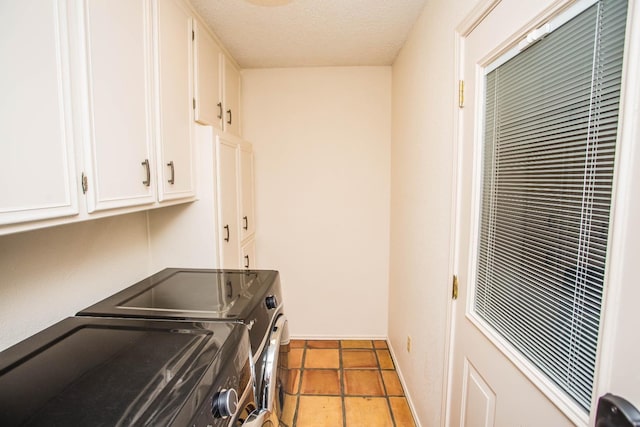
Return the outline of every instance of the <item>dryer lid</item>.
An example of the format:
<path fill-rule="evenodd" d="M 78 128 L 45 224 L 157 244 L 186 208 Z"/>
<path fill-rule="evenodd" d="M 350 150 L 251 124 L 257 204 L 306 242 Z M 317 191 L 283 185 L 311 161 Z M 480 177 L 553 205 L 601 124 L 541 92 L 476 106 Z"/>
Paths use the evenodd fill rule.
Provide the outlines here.
<path fill-rule="evenodd" d="M 223 270 L 201 269 L 183 269 L 169 268 L 155 274 L 78 313 L 82 315 L 157 318 L 170 318 L 184 320 L 244 320 L 252 309 L 256 301 L 260 301 L 279 278 L 277 271 L 265 270 Z"/>

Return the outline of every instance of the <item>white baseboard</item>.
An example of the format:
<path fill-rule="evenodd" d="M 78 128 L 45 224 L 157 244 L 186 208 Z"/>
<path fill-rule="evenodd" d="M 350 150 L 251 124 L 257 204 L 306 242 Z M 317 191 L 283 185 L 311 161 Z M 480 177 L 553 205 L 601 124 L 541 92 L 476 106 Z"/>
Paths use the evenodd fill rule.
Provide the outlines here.
<path fill-rule="evenodd" d="M 415 423 L 417 427 L 422 427 L 413 403 L 413 400 L 405 382 L 404 377 L 396 359 L 394 350 L 391 345 L 389 340 L 386 339 L 389 350 L 397 373 L 401 383 L 409 406 Z"/>
<path fill-rule="evenodd" d="M 387 337 L 382 335 L 378 336 L 367 335 L 365 336 L 356 336 L 352 335 L 348 336 L 324 335 L 306 335 L 302 336 L 296 335 L 291 335 L 290 338 L 296 340 L 379 340 L 388 341 Z"/>

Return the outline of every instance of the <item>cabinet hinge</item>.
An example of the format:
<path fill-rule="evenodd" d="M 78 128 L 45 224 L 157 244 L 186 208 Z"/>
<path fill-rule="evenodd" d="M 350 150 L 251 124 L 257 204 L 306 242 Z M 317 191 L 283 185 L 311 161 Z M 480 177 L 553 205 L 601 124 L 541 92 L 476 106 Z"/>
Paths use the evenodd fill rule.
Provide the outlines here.
<path fill-rule="evenodd" d="M 193 98 L 193 108 L 195 111 L 196 107 L 196 100 L 197 99 Z"/>
<path fill-rule="evenodd" d="M 195 31 L 192 30 L 192 41 L 196 40 L 195 39 Z"/>
<path fill-rule="evenodd" d="M 86 193 L 88 190 L 88 177 L 84 174 L 86 173 L 82 172 L 81 177 L 81 186 L 83 194 L 87 194 Z"/>
<path fill-rule="evenodd" d="M 459 284 L 457 275 L 453 275 L 452 292 L 452 298 L 453 300 L 457 300 L 458 296 L 458 290 Z"/>
<path fill-rule="evenodd" d="M 459 108 L 463 108 L 464 106 L 464 82 L 463 80 L 459 80 L 458 91 L 458 104 Z"/>

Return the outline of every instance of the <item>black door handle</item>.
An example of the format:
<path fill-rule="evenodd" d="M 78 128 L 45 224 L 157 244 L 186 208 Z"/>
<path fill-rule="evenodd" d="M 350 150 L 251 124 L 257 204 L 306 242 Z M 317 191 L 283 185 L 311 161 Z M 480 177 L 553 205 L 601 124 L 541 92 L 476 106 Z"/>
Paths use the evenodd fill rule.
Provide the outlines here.
<path fill-rule="evenodd" d="M 595 427 L 640 427 L 640 413 L 635 406 L 622 397 L 608 393 L 599 398 L 596 416 L 596 420 Z"/>

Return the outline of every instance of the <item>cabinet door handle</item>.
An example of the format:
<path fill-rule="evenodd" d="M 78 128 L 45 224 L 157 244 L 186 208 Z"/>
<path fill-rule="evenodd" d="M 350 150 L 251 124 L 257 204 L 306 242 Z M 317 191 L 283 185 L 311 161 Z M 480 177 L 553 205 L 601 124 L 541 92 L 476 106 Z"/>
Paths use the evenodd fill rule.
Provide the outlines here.
<path fill-rule="evenodd" d="M 243 228 L 244 230 L 248 230 L 248 217 L 246 216 L 243 217 L 244 224 Z"/>
<path fill-rule="evenodd" d="M 218 109 L 219 109 L 219 113 L 217 117 L 218 119 L 222 119 L 223 113 L 223 109 L 222 104 L 220 101 L 217 105 Z"/>
<path fill-rule="evenodd" d="M 233 298 L 233 284 L 231 280 L 227 280 L 225 284 L 227 289 L 227 296 L 229 299 Z"/>
<path fill-rule="evenodd" d="M 227 242 L 229 242 L 230 238 L 230 230 L 229 225 L 225 225 L 224 228 L 226 231 L 226 237 L 223 239 Z"/>
<path fill-rule="evenodd" d="M 227 124 L 231 125 L 232 123 L 232 112 L 229 108 L 229 110 L 227 110 L 228 117 Z"/>
<path fill-rule="evenodd" d="M 141 164 L 145 167 L 146 171 L 146 180 L 145 180 L 141 183 L 144 183 L 142 184 L 148 187 L 150 186 L 151 178 L 150 167 L 149 160 L 147 159 L 145 159 Z"/>
<path fill-rule="evenodd" d="M 171 161 L 166 165 L 170 168 L 171 174 L 169 180 L 168 178 L 168 183 L 173 185 L 175 182 L 175 172 L 174 163 L 175 162 Z"/>
<path fill-rule="evenodd" d="M 245 255 L 244 257 L 245 259 L 245 263 L 244 267 L 248 269 L 250 266 L 250 262 L 249 255 Z"/>

